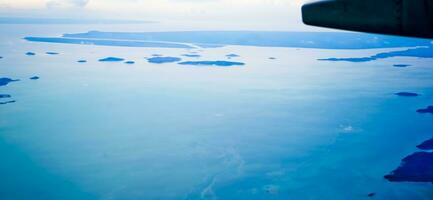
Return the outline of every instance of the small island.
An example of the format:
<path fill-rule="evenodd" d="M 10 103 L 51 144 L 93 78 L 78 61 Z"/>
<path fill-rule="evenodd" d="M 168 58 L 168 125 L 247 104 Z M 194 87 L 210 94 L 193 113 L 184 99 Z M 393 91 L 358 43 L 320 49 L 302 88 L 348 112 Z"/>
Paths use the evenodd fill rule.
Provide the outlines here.
<path fill-rule="evenodd" d="M 408 67 L 412 65 L 406 64 L 395 64 L 393 65 L 394 67 L 403 68 Z"/>
<path fill-rule="evenodd" d="M 35 56 L 37 54 L 33 52 L 28 52 L 24 55 L 31 56 Z"/>
<path fill-rule="evenodd" d="M 12 82 L 15 82 L 20 80 L 18 79 L 3 78 L 0 78 L 0 86 L 5 86 Z"/>
<path fill-rule="evenodd" d="M 424 114 L 428 113 L 433 114 L 433 106 L 428 106 L 427 108 L 423 109 L 418 109 L 417 112 L 423 114 Z"/>
<path fill-rule="evenodd" d="M 41 78 L 37 76 L 33 76 L 33 77 L 28 78 L 31 80 L 37 80 Z"/>
<path fill-rule="evenodd" d="M 182 54 L 182 56 L 187 57 L 193 58 L 197 58 L 201 57 L 201 55 L 195 54 Z"/>
<path fill-rule="evenodd" d="M 355 62 L 366 62 L 375 60 L 375 59 L 368 57 L 362 57 L 360 58 L 331 58 L 319 59 L 316 60 L 320 61 L 332 61 L 336 62 L 340 61 Z"/>
<path fill-rule="evenodd" d="M 155 57 L 149 58 L 146 60 L 150 63 L 159 64 L 170 63 L 177 62 L 181 61 L 181 58 L 175 57 L 165 57 L 157 56 Z"/>
<path fill-rule="evenodd" d="M 17 102 L 14 100 L 10 100 L 12 101 L 0 102 L 0 105 L 8 104 Z"/>
<path fill-rule="evenodd" d="M 0 94 L 0 98 L 11 98 L 11 95 L 5 94 Z"/>
<path fill-rule="evenodd" d="M 231 53 L 233 54 L 227 54 L 226 57 L 230 59 L 232 58 L 239 57 L 241 57 L 239 55 L 235 54 Z"/>
<path fill-rule="evenodd" d="M 400 93 L 395 93 L 395 95 L 403 97 L 415 97 L 419 96 L 419 94 L 410 92 L 398 92 Z"/>
<path fill-rule="evenodd" d="M 60 53 L 54 52 L 46 52 L 47 55 L 58 55 Z"/>
<path fill-rule="evenodd" d="M 131 64 L 129 65 L 134 64 L 135 64 L 135 61 L 127 61 L 123 63 L 127 64 Z"/>
<path fill-rule="evenodd" d="M 86 63 L 88 61 L 86 60 L 79 60 L 76 62 L 81 63 Z"/>
<path fill-rule="evenodd" d="M 204 66 L 215 66 L 224 67 L 237 66 L 241 66 L 245 65 L 245 63 L 239 62 L 221 61 L 188 61 L 184 62 L 181 62 L 177 64 L 183 65 L 187 65 Z"/>
<path fill-rule="evenodd" d="M 105 58 L 99 59 L 99 62 L 120 62 L 125 60 L 126 59 L 115 57 L 107 57 Z"/>

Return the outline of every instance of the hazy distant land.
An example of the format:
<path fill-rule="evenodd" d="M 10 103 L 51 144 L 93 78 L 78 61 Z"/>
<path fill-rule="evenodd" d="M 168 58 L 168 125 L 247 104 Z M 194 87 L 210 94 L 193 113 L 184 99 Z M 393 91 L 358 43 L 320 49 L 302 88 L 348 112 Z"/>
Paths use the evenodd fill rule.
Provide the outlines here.
<path fill-rule="evenodd" d="M 381 48 L 408 47 L 427 46 L 431 45 L 430 40 L 370 34 L 341 32 L 271 32 L 249 31 L 198 31 L 176 32 L 143 32 L 139 33 L 117 32 L 109 32 L 92 31 L 84 33 L 65 34 L 61 37 L 25 37 L 26 40 L 34 42 L 64 43 L 73 44 L 87 44 L 109 46 L 149 47 L 172 48 L 192 48 L 196 47 L 207 48 L 214 48 L 229 45 L 255 46 L 266 47 L 283 47 L 306 48 L 333 49 L 358 49 Z"/>

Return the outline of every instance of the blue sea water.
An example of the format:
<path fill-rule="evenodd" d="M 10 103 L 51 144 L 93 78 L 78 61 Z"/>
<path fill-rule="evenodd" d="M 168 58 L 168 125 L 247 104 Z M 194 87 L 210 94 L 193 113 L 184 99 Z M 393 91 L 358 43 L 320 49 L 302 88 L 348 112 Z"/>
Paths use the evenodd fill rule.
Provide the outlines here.
<path fill-rule="evenodd" d="M 420 114 L 415 111 L 433 104 L 433 87 L 432 58 L 420 56 L 392 56 L 367 62 L 324 62 L 316 59 L 367 57 L 384 53 L 407 51 L 407 47 L 389 49 L 329 49 L 241 46 L 225 45 L 219 48 L 200 48 L 200 60 L 221 60 L 234 51 L 243 56 L 235 60 L 246 64 L 241 67 L 200 67 L 179 65 L 175 62 L 157 66 L 142 58 L 158 54 L 173 56 L 188 54 L 192 48 L 127 47 L 29 42 L 21 38 L 31 35 L 56 36 L 65 33 L 89 31 L 97 28 L 78 25 L 47 27 L 42 26 L 0 25 L 0 43 L 1 67 L 0 76 L 19 80 L 0 87 L 0 94 L 11 94 L 13 102 L 0 106 L 0 154 L 4 161 L 0 166 L 0 199 L 329 199 L 369 199 L 368 194 L 375 193 L 374 199 L 431 199 L 433 195 L 433 183 L 389 182 L 384 177 L 399 166 L 402 159 L 418 150 L 416 146 L 433 137 L 433 114 Z M 135 64 L 127 67 L 121 62 L 98 62 L 100 58 L 113 57 L 135 60 Z M 395 94 L 401 92 L 415 93 L 420 95 L 408 98 Z M 409 68 L 394 68 L 395 63 L 411 64 Z M 113 26 L 116 30 L 101 26 L 108 31 L 123 31 L 125 27 Z M 56 56 L 45 55 L 47 51 L 59 52 Z M 42 78 L 36 81 L 28 79 L 36 75 Z M 26 56 L 25 52 L 36 52 L 35 56 Z M 87 62 L 77 63 L 84 58 Z"/>

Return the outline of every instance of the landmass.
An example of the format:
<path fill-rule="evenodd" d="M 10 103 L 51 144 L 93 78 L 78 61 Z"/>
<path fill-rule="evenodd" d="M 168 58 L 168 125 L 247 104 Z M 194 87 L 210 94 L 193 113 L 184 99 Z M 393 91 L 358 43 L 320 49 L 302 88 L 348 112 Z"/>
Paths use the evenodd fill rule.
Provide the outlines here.
<path fill-rule="evenodd" d="M 37 54 L 33 52 L 27 52 L 25 55 L 29 56 L 33 56 Z"/>
<path fill-rule="evenodd" d="M 405 97 L 415 97 L 419 96 L 419 94 L 410 92 L 398 92 L 400 93 L 395 93 L 395 95 Z"/>
<path fill-rule="evenodd" d="M 73 34 L 64 34 L 62 38 L 87 39 L 122 40 L 147 41 L 164 41 L 182 43 L 187 43 L 206 48 L 213 48 L 228 45 L 254 46 L 269 47 L 283 47 L 306 48 L 333 49 L 358 49 L 381 48 L 408 47 L 431 46 L 430 40 L 415 38 L 405 38 L 393 36 L 373 34 L 357 33 L 329 32 L 295 32 L 273 31 L 192 31 L 170 32 L 113 32 L 89 31 L 89 32 Z M 334 38 L 340 38 L 337 40 Z"/>
<path fill-rule="evenodd" d="M 47 55 L 58 55 L 60 53 L 54 52 L 46 52 Z"/>
<path fill-rule="evenodd" d="M 125 64 L 135 64 L 135 61 L 126 61 Z"/>
<path fill-rule="evenodd" d="M 20 80 L 18 79 L 3 78 L 0 78 L 0 86 L 5 86 L 12 82 L 15 82 Z"/>
<path fill-rule="evenodd" d="M 125 60 L 126 59 L 115 57 L 105 57 L 107 58 L 99 59 L 100 62 L 120 62 Z"/>
<path fill-rule="evenodd" d="M 161 64 L 166 63 L 170 63 L 177 62 L 181 61 L 181 58 L 175 57 L 163 57 L 158 56 L 150 58 L 149 58 L 146 60 L 150 63 Z"/>
<path fill-rule="evenodd" d="M 33 76 L 33 77 L 28 78 L 31 80 L 37 80 L 41 78 L 37 76 Z"/>
<path fill-rule="evenodd" d="M 86 60 L 79 60 L 76 62 L 81 63 L 86 63 L 88 61 Z"/>
<path fill-rule="evenodd" d="M 234 66 L 240 66 L 245 65 L 245 63 L 239 62 L 221 61 L 188 61 L 184 62 L 181 62 L 177 64 L 184 65 L 188 65 L 205 66 L 219 66 L 223 67 Z"/>

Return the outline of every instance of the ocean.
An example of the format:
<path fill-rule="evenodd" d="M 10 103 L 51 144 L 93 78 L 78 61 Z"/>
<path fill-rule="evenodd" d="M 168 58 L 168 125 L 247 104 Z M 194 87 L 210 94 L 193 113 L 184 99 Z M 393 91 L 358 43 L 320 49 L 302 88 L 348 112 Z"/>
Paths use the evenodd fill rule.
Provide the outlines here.
<path fill-rule="evenodd" d="M 433 58 L 404 57 L 400 56 L 365 62 L 340 62 L 317 60 L 329 58 L 367 57 L 384 52 L 403 51 L 409 47 L 353 49 L 337 49 L 227 45 L 209 48 L 176 48 L 108 46 L 32 42 L 22 39 L 27 36 L 57 37 L 65 33 L 80 33 L 93 30 L 108 31 L 161 31 L 157 26 L 144 24 L 142 28 L 127 25 L 0 25 L 0 76 L 20 80 L 0 87 L 0 94 L 7 94 L 16 102 L 0 105 L 0 154 L 3 159 L 0 169 L 0 199 L 254 199 L 407 199 L 418 200 L 433 199 L 433 183 L 390 182 L 383 177 L 399 166 L 403 158 L 420 150 L 415 147 L 433 136 L 433 114 L 417 114 L 416 110 L 433 104 Z M 236 66 L 196 65 L 180 65 L 175 62 L 158 64 L 147 62 L 154 55 L 179 58 L 183 61 L 222 61 L 244 63 Z M 135 62 L 128 65 L 122 62 L 98 62 L 105 57 L 115 57 Z M 415 92 L 419 97 L 402 97 L 394 94 L 400 92 Z M 408 67 L 392 67 L 396 64 L 408 64 Z M 201 57 L 188 57 L 183 54 L 195 54 Z M 35 56 L 27 56 L 26 52 L 34 52 Z M 29 80 L 34 76 L 38 76 L 39 80 Z M 45 52 L 57 52 L 53 56 Z M 239 55 L 229 58 L 229 54 Z"/>

